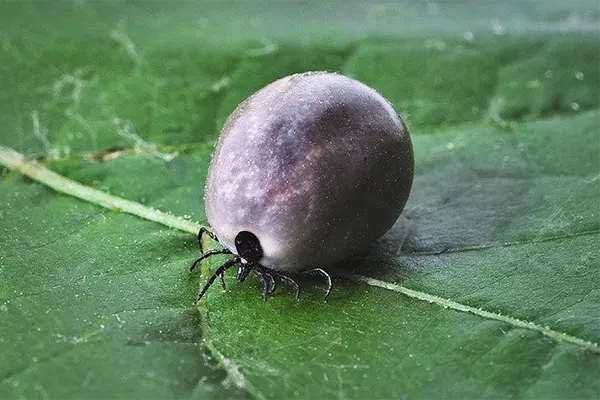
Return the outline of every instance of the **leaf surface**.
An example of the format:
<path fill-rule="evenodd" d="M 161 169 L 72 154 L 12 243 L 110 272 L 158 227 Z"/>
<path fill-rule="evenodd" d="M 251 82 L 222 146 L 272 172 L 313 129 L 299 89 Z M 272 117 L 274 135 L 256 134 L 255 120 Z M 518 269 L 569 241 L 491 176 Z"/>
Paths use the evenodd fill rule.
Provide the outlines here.
<path fill-rule="evenodd" d="M 85 185 L 204 224 L 203 188 L 213 144 L 226 117 L 245 97 L 277 78 L 305 70 L 336 70 L 361 80 L 382 92 L 407 120 L 415 146 L 416 176 L 409 203 L 393 229 L 368 252 L 334 266 L 335 288 L 326 303 L 321 280 L 302 280 L 301 301 L 295 302 L 291 288 L 282 283 L 276 295 L 264 304 L 256 279 L 239 285 L 230 275 L 226 292 L 214 285 L 198 310 L 193 304 L 197 291 L 219 260 L 202 266 L 202 276 L 186 272 L 198 252 L 194 236 L 59 193 L 7 169 L 0 179 L 0 398 L 598 398 L 600 369 L 600 240 L 600 93 L 599 8 L 596 2 L 510 2 L 350 3 L 342 9 L 338 3 L 46 2 L 8 2 L 0 4 L 0 15 L 9 15 L 0 28 L 0 143 L 37 159 L 54 171 Z"/>

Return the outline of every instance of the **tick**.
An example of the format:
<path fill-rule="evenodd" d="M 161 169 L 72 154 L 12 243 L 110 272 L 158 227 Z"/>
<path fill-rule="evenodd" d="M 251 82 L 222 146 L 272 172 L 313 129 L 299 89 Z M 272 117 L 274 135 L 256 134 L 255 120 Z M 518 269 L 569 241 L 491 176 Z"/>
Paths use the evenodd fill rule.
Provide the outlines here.
<path fill-rule="evenodd" d="M 390 103 L 376 91 L 360 82 L 340 74 L 324 72 L 308 72 L 284 77 L 259 90 L 240 104 L 228 118 L 220 134 L 208 173 L 205 191 L 206 217 L 213 231 L 202 228 L 198 235 L 200 246 L 204 234 L 221 243 L 224 249 L 206 251 L 192 264 L 191 271 L 203 260 L 218 254 L 229 254 L 233 256 L 216 269 L 197 296 L 199 301 L 218 277 L 224 287 L 223 274 L 230 268 L 237 266 L 237 280 L 243 282 L 251 272 L 262 281 L 264 300 L 275 291 L 277 279 L 291 284 L 299 295 L 299 287 L 294 277 L 300 274 L 320 274 L 328 283 L 326 297 L 330 294 L 332 286 L 331 276 L 323 268 L 353 255 L 374 243 L 390 229 L 404 208 L 412 187 L 414 164 L 413 149 L 407 128 Z"/>

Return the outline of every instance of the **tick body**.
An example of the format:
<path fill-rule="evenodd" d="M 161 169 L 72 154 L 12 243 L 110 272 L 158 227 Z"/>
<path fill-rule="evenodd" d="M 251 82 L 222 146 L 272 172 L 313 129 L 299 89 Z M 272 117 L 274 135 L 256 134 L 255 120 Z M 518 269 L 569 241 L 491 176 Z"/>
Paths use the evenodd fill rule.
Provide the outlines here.
<path fill-rule="evenodd" d="M 368 247 L 392 227 L 405 205 L 412 185 L 414 160 L 411 141 L 406 127 L 391 105 L 376 91 L 357 81 L 338 74 L 322 72 L 309 72 L 285 77 L 266 86 L 241 103 L 228 119 L 221 132 L 208 174 L 205 192 L 206 215 L 214 233 L 227 252 L 231 252 L 238 267 L 238 280 L 243 280 L 249 272 L 256 271 L 265 286 L 264 294 L 275 289 L 272 276 L 283 276 L 315 270 L 346 258 Z M 217 271 L 201 292 L 199 299 L 217 276 L 222 276 L 223 271 Z"/>

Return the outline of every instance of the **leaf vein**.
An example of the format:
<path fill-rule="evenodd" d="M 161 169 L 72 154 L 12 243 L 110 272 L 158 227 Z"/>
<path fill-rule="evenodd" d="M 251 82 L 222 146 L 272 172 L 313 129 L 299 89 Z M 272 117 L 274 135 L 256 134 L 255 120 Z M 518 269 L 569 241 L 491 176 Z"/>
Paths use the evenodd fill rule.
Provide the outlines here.
<path fill-rule="evenodd" d="M 506 323 L 518 328 L 526 329 L 540 333 L 558 342 L 564 342 L 576 345 L 590 351 L 600 354 L 600 345 L 565 333 L 553 330 L 551 328 L 538 325 L 532 322 L 519 319 L 505 315 L 488 311 L 470 306 L 424 292 L 414 290 L 397 284 L 385 282 L 380 280 L 341 270 L 342 269 L 333 269 L 338 275 L 350 280 L 385 289 L 400 293 L 412 298 L 424 301 L 457 311 L 469 313 L 488 319 L 495 320 Z"/>

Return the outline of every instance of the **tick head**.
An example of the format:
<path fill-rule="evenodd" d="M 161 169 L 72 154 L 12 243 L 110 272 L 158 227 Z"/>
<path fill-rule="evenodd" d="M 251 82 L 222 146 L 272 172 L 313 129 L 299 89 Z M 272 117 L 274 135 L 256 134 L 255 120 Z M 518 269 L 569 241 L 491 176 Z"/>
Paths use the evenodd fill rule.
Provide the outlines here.
<path fill-rule="evenodd" d="M 236 235 L 235 240 L 235 245 L 238 255 L 247 262 L 251 264 L 258 264 L 263 257 L 263 250 L 259 240 L 253 233 L 246 231 L 241 231 Z"/>

